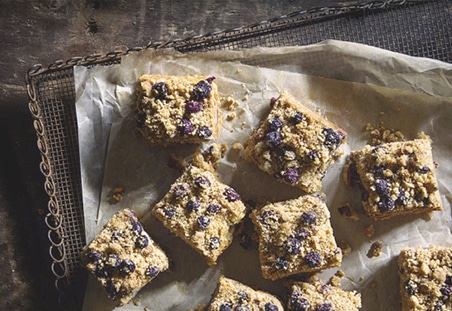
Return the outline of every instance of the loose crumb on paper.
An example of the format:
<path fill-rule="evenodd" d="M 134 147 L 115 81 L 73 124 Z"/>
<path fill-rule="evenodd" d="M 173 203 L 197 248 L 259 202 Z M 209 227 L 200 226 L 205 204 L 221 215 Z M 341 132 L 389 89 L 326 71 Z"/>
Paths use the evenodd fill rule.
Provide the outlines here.
<path fill-rule="evenodd" d="M 366 226 L 363 231 L 364 235 L 365 235 L 370 238 L 374 236 L 375 232 L 375 228 L 374 228 L 373 224 L 369 224 L 371 225 Z"/>
<path fill-rule="evenodd" d="M 115 186 L 110 193 L 110 197 L 109 202 L 111 204 L 116 204 L 120 202 L 123 199 L 125 190 L 123 186 L 119 185 L 117 186 Z"/>
<path fill-rule="evenodd" d="M 227 110 L 232 111 L 236 109 L 239 105 L 239 104 L 240 103 L 231 96 L 227 96 L 229 97 L 224 97 L 220 98 L 220 101 L 223 108 L 224 106 Z"/>
<path fill-rule="evenodd" d="M 367 254 L 367 257 L 372 258 L 372 257 L 376 257 L 380 256 L 382 251 L 383 245 L 383 244 L 380 240 L 373 242 Z"/>
<path fill-rule="evenodd" d="M 369 123 L 367 124 L 365 129 L 370 134 L 369 145 L 376 146 L 384 143 L 395 142 L 405 141 L 405 137 L 403 133 L 398 130 L 392 129 L 387 129 L 385 126 L 383 121 L 380 121 L 378 125 L 374 127 Z"/>
<path fill-rule="evenodd" d="M 347 241 L 343 240 L 340 240 L 338 243 L 338 247 L 341 249 L 344 256 L 349 254 L 352 250 L 351 246 L 350 245 Z"/>

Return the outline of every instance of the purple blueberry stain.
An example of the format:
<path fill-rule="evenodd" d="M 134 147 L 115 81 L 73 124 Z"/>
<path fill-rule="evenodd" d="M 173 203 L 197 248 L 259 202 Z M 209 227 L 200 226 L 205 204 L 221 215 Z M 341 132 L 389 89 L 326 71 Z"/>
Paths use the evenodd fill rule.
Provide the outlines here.
<path fill-rule="evenodd" d="M 272 132 L 268 132 L 265 137 L 267 146 L 274 148 L 274 147 L 278 147 L 282 142 L 282 137 L 280 133 L 281 132 L 273 131 Z"/>
<path fill-rule="evenodd" d="M 226 303 L 222 303 L 220 306 L 219 310 L 222 311 L 232 311 L 232 307 L 233 307 L 231 303 L 225 302 Z"/>
<path fill-rule="evenodd" d="M 187 119 L 183 118 L 185 119 L 181 119 L 180 123 L 178 127 L 179 134 L 183 136 L 183 135 L 187 135 L 192 133 L 195 129 L 195 128 L 191 121 Z"/>
<path fill-rule="evenodd" d="M 128 259 L 126 259 L 122 261 L 119 266 L 120 271 L 126 273 L 132 273 L 134 272 L 136 268 L 135 264 L 132 260 Z"/>
<path fill-rule="evenodd" d="M 332 311 L 332 303 L 328 302 L 326 302 L 322 304 L 321 305 L 316 307 L 315 310 L 316 311 Z"/>
<path fill-rule="evenodd" d="M 278 258 L 275 263 L 275 265 L 276 269 L 286 271 L 288 269 L 289 265 L 288 261 L 282 258 Z"/>
<path fill-rule="evenodd" d="M 279 221 L 275 211 L 273 210 L 266 210 L 261 213 L 260 222 L 263 224 L 268 224 Z"/>
<path fill-rule="evenodd" d="M 147 236 L 143 235 L 141 235 L 136 238 L 135 243 L 136 247 L 142 249 L 146 248 L 149 244 L 149 240 Z"/>
<path fill-rule="evenodd" d="M 209 179 L 207 177 L 201 176 L 199 176 L 195 178 L 194 183 L 198 188 L 206 189 L 210 187 L 211 183 Z"/>
<path fill-rule="evenodd" d="M 174 195 L 177 199 L 180 199 L 188 195 L 188 191 L 187 187 L 184 184 L 180 183 L 182 184 L 178 184 L 174 185 L 172 190 Z"/>
<path fill-rule="evenodd" d="M 213 80 L 201 80 L 193 87 L 193 91 L 191 99 L 196 101 L 200 101 L 206 98 L 210 95 L 212 89 L 211 82 Z"/>
<path fill-rule="evenodd" d="M 309 160 L 313 162 L 317 160 L 315 159 L 320 159 L 320 155 L 318 150 L 310 150 L 307 155 Z"/>
<path fill-rule="evenodd" d="M 302 122 L 304 117 L 302 113 L 300 112 L 294 112 L 296 113 L 292 116 L 290 120 L 292 124 L 296 125 Z"/>
<path fill-rule="evenodd" d="M 154 266 L 148 266 L 145 271 L 145 276 L 153 278 L 156 277 L 159 273 L 160 272 L 158 267 Z"/>
<path fill-rule="evenodd" d="M 447 299 L 449 299 L 451 292 L 451 287 L 447 284 L 445 284 L 440 290 L 441 294 Z"/>
<path fill-rule="evenodd" d="M 238 201 L 242 198 L 240 196 L 233 188 L 229 187 L 228 188 L 227 187 L 223 193 L 223 194 L 226 198 L 228 202 L 231 202 Z"/>
<path fill-rule="evenodd" d="M 269 121 L 268 127 L 268 131 L 270 132 L 274 132 L 277 131 L 281 129 L 283 125 L 283 123 L 280 118 L 276 117 Z"/>
<path fill-rule="evenodd" d="M 101 261 L 102 257 L 102 255 L 99 251 L 95 250 L 90 250 L 86 255 L 87 259 L 92 263 L 95 263 Z"/>
<path fill-rule="evenodd" d="M 379 166 L 374 169 L 374 173 L 375 177 L 379 177 L 379 178 L 383 177 L 383 174 L 386 169 L 386 167 L 384 166 Z"/>
<path fill-rule="evenodd" d="M 307 226 L 315 223 L 317 219 L 317 214 L 313 211 L 307 211 L 302 213 L 301 218 L 302 223 Z"/>
<path fill-rule="evenodd" d="M 264 310 L 267 311 L 277 311 L 279 310 L 277 306 L 274 304 L 269 302 L 264 305 Z"/>
<path fill-rule="evenodd" d="M 403 190 L 399 190 L 399 194 L 397 198 L 396 202 L 401 205 L 407 205 L 409 201 L 409 199 L 405 191 Z"/>
<path fill-rule="evenodd" d="M 342 133 L 338 132 L 331 128 L 324 128 L 322 132 L 325 136 L 324 141 L 324 145 L 331 149 L 334 149 L 338 147 L 342 142 L 342 141 L 345 137 Z"/>
<path fill-rule="evenodd" d="M 428 174 L 426 173 L 430 172 L 430 168 L 429 168 L 425 166 L 423 166 L 423 167 L 419 169 L 419 173 L 422 174 Z"/>
<path fill-rule="evenodd" d="M 249 298 L 247 293 L 246 292 L 242 290 L 237 293 L 238 297 L 238 302 L 241 304 L 243 304 L 247 302 Z"/>
<path fill-rule="evenodd" d="M 300 253 L 300 250 L 303 244 L 302 243 L 299 239 L 295 238 L 289 238 L 286 242 L 285 248 L 288 253 L 293 254 L 295 255 Z"/>
<path fill-rule="evenodd" d="M 383 195 L 379 197 L 381 198 L 377 204 L 378 207 L 380 211 L 384 213 L 389 212 L 395 208 L 395 203 L 393 199 L 388 195 Z"/>
<path fill-rule="evenodd" d="M 216 214 L 220 212 L 221 210 L 221 205 L 214 203 L 210 203 L 212 204 L 209 204 L 207 208 L 207 212 L 211 214 Z"/>
<path fill-rule="evenodd" d="M 172 206 L 165 206 L 163 209 L 163 211 L 166 217 L 170 219 L 174 217 L 176 213 L 176 208 Z"/>
<path fill-rule="evenodd" d="M 305 262 L 308 267 L 313 268 L 320 266 L 322 259 L 319 253 L 315 251 L 314 251 L 307 253 L 304 259 Z"/>
<path fill-rule="evenodd" d="M 375 186 L 375 190 L 378 195 L 388 195 L 389 191 L 389 185 L 387 181 L 383 179 L 378 179 L 376 182 Z"/>
<path fill-rule="evenodd" d="M 201 138 L 207 138 L 211 136 L 212 134 L 212 132 L 209 127 L 205 126 L 199 126 L 196 132 L 197 136 Z"/>
<path fill-rule="evenodd" d="M 298 291 L 294 291 L 291 295 L 289 309 L 295 311 L 305 311 L 309 310 L 310 306 L 310 304 L 308 300 L 303 297 L 302 296 Z"/>
<path fill-rule="evenodd" d="M 209 226 L 210 222 L 210 218 L 207 216 L 202 215 L 197 218 L 197 221 L 198 225 L 201 229 L 205 229 Z"/>
<path fill-rule="evenodd" d="M 168 90 L 167 86 L 165 82 L 158 82 L 153 85 L 151 89 L 151 92 L 154 97 L 159 100 L 165 100 L 168 94 Z"/>
<path fill-rule="evenodd" d="M 295 168 L 289 168 L 283 173 L 283 177 L 286 182 L 290 184 L 295 184 L 298 182 L 300 178 L 298 170 Z"/>
<path fill-rule="evenodd" d="M 187 100 L 185 107 L 185 111 L 190 114 L 196 113 L 203 110 L 203 103 L 200 101 L 189 100 L 188 102 Z"/>
<path fill-rule="evenodd" d="M 310 236 L 310 232 L 303 228 L 299 228 L 301 229 L 296 229 L 294 233 L 294 237 L 297 239 L 302 240 L 300 241 L 304 240 Z"/>
<path fill-rule="evenodd" d="M 186 205 L 186 209 L 190 212 L 196 212 L 198 211 L 200 206 L 200 202 L 199 202 L 198 198 L 194 197 L 194 198 L 188 201 Z"/>
<path fill-rule="evenodd" d="M 136 221 L 137 220 L 132 220 L 131 223 L 132 227 L 132 231 L 138 233 L 136 234 L 141 234 L 143 230 L 143 228 L 140 222 Z"/>
<path fill-rule="evenodd" d="M 444 310 L 443 308 L 445 304 L 444 301 L 440 300 L 437 300 L 435 303 L 433 310 L 434 311 L 440 311 Z"/>

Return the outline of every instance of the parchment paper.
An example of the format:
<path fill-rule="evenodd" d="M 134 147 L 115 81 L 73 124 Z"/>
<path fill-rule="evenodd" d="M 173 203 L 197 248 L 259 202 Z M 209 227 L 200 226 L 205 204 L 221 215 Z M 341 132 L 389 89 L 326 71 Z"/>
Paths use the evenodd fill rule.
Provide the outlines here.
<path fill-rule="evenodd" d="M 167 252 L 174 264 L 170 272 L 162 273 L 139 293 L 139 307 L 131 303 L 119 310 L 187 310 L 208 303 L 220 273 L 248 284 L 281 296 L 284 292 L 283 281 L 271 282 L 260 276 L 257 249 L 243 249 L 236 241 L 221 257 L 217 266 L 208 268 L 203 258 L 166 230 L 150 213 L 151 208 L 166 192 L 179 173 L 167 166 L 170 153 L 188 157 L 198 148 L 205 148 L 209 145 L 159 148 L 146 146 L 134 130 L 135 122 L 131 113 L 132 95 L 138 76 L 144 73 L 215 75 L 221 96 L 233 96 L 240 104 L 235 110 L 236 118 L 231 121 L 225 119 L 219 141 L 229 146 L 237 142 L 243 143 L 269 109 L 269 100 L 284 89 L 349 132 L 344 157 L 331 166 L 324 180 L 324 191 L 332 216 L 332 224 L 337 241 L 344 239 L 352 245 L 352 252 L 344 258 L 341 268 L 346 274 L 342 281 L 343 288 L 362 292 L 363 310 L 400 310 L 396 257 L 401 248 L 408 246 L 427 246 L 431 244 L 452 245 L 451 226 L 451 167 L 452 135 L 448 129 L 452 114 L 451 83 L 452 66 L 434 60 L 414 58 L 357 44 L 329 41 L 312 46 L 301 47 L 253 49 L 239 52 L 229 51 L 182 55 L 170 51 L 146 52 L 126 56 L 119 65 L 101 68 L 77 67 L 75 71 L 83 189 L 87 240 L 91 240 L 116 211 L 128 207 L 137 211 L 147 231 Z M 346 189 L 341 177 L 346 155 L 351 151 L 363 147 L 368 138 L 364 130 L 366 123 L 376 124 L 382 119 L 387 127 L 399 129 L 409 138 L 415 138 L 421 130 L 433 138 L 433 156 L 440 165 L 437 171 L 444 211 L 435 213 L 429 222 L 420 216 L 402 217 L 375 223 L 362 214 L 359 221 L 346 220 L 338 214 L 336 207 L 346 202 L 359 206 L 357 189 Z M 242 159 L 239 152 L 230 148 L 218 170 L 222 180 L 234 187 L 246 200 L 261 197 L 274 201 L 297 197 L 301 191 L 280 183 Z M 113 305 L 108 300 L 100 287 L 90 278 L 83 310 L 113 310 Z M 112 189 L 120 184 L 125 187 L 124 199 L 115 205 L 108 202 Z M 373 258 L 365 256 L 374 240 L 382 240 L 384 247 L 381 256 Z M 372 223 L 377 232 L 371 240 L 362 233 L 363 228 Z M 338 269 L 330 269 L 320 274 L 320 278 L 326 279 Z M 224 118 L 231 112 L 224 109 Z"/>

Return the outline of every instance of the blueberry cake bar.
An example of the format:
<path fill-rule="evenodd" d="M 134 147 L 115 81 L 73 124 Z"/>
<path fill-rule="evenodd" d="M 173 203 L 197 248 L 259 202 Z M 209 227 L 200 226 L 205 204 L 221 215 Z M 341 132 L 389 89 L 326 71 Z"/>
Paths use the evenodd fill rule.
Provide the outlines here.
<path fill-rule="evenodd" d="M 268 204 L 260 209 L 251 211 L 250 216 L 258 235 L 259 258 L 263 277 L 269 279 L 274 280 L 296 274 L 316 271 L 341 265 L 342 253 L 335 240 L 330 222 L 330 214 L 325 202 L 320 195 L 306 195 L 295 199 Z"/>
<path fill-rule="evenodd" d="M 175 76 L 153 75 L 143 75 L 139 79 L 137 91 L 137 110 L 136 117 L 138 129 L 150 145 L 166 145 L 176 143 L 188 143 L 195 144 L 204 141 L 218 138 L 221 125 L 218 90 L 213 77 L 195 76 Z"/>
<path fill-rule="evenodd" d="M 451 290 L 452 282 L 452 248 L 448 247 L 432 246 L 428 248 L 406 248 L 401 251 L 398 260 L 400 280 L 400 291 L 402 303 L 402 311 L 452 310 Z"/>
<path fill-rule="evenodd" d="M 361 309 L 361 295 L 355 291 L 346 291 L 337 286 L 326 284 L 318 280 L 310 282 L 299 282 L 292 284 L 291 291 L 287 304 L 288 310 L 297 311 L 301 310 L 306 311 L 356 311 Z"/>
<path fill-rule="evenodd" d="M 81 263 L 98 281 L 107 293 L 108 297 L 114 301 L 119 306 L 126 304 L 135 296 L 137 292 L 161 272 L 167 270 L 169 266 L 169 261 L 166 255 L 162 250 L 150 237 L 144 230 L 135 213 L 129 209 L 125 209 L 115 214 L 93 241 L 84 248 L 81 255 Z"/>
<path fill-rule="evenodd" d="M 309 193 L 313 193 L 322 189 L 321 181 L 326 172 L 328 166 L 340 155 L 339 148 L 345 141 L 346 132 L 316 113 L 307 108 L 287 93 L 282 93 L 278 99 L 273 99 L 271 103 L 271 110 L 266 118 L 253 133 L 246 143 L 243 155 L 246 160 L 253 162 L 262 170 L 275 177 L 280 181 L 299 188 Z"/>
<path fill-rule="evenodd" d="M 285 309 L 278 298 L 269 293 L 255 289 L 235 280 L 221 276 L 207 311 L 226 311 L 230 310 L 257 311 L 282 311 Z"/>
<path fill-rule="evenodd" d="M 362 194 L 361 199 L 363 207 L 368 216 L 374 219 L 387 219 L 399 215 L 425 213 L 441 210 L 442 205 L 435 172 L 436 166 L 432 156 L 431 143 L 429 139 L 417 139 L 409 141 L 392 142 L 374 146 L 367 145 L 362 149 L 351 153 L 349 160 L 346 179 L 350 185 L 358 184 Z"/>
<path fill-rule="evenodd" d="M 217 259 L 227 247 L 231 244 L 236 226 L 245 216 L 246 208 L 237 192 L 232 188 L 221 182 L 212 170 L 190 164 L 172 185 L 169 192 L 165 195 L 161 201 L 154 206 L 153 213 L 171 232 L 182 239 L 206 258 L 209 265 L 216 264 Z"/>

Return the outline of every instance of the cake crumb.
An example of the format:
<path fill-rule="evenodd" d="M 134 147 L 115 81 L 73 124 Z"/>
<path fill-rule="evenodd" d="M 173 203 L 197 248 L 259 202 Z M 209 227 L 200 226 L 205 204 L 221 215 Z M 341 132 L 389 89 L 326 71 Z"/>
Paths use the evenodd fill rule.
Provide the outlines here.
<path fill-rule="evenodd" d="M 352 207 L 350 203 L 346 203 L 346 204 L 339 206 L 338 209 L 339 213 L 346 218 L 357 221 L 358 219 L 359 221 L 359 216 L 354 207 Z"/>
<path fill-rule="evenodd" d="M 341 285 L 341 278 L 345 276 L 345 275 L 344 271 L 340 270 L 337 270 L 335 274 L 331 277 L 328 283 L 329 284 L 333 286 L 340 287 Z"/>
<path fill-rule="evenodd" d="M 226 119 L 229 121 L 231 121 L 235 119 L 236 118 L 236 114 L 235 113 L 231 113 L 227 115 Z"/>
<path fill-rule="evenodd" d="M 350 253 L 352 249 L 351 248 L 350 244 L 346 241 L 345 240 L 341 240 L 338 242 L 338 246 L 342 251 L 343 255 L 346 255 Z"/>
<path fill-rule="evenodd" d="M 239 143 L 235 143 L 232 145 L 232 149 L 236 151 L 242 151 L 244 148 L 243 144 Z"/>
<path fill-rule="evenodd" d="M 212 172 L 219 166 L 221 159 L 226 155 L 227 147 L 226 143 L 220 144 L 215 143 L 210 146 L 203 152 L 197 151 L 194 155 L 192 160 L 192 164 L 199 167 Z"/>
<path fill-rule="evenodd" d="M 141 300 L 138 298 L 133 300 L 133 304 L 136 306 L 140 306 L 141 304 Z"/>
<path fill-rule="evenodd" d="M 371 225 L 366 226 L 363 231 L 363 232 L 367 237 L 372 238 L 375 233 L 375 229 L 373 225 L 374 224 L 369 224 Z"/>
<path fill-rule="evenodd" d="M 225 107 L 227 110 L 232 111 L 239 106 L 239 105 L 238 101 L 233 98 L 232 96 L 227 96 L 229 97 L 224 97 L 220 98 L 220 101 L 223 107 Z"/>
<path fill-rule="evenodd" d="M 120 185 L 119 185 L 117 186 L 116 186 L 112 189 L 109 202 L 110 204 L 114 204 L 118 203 L 123 199 L 124 195 L 124 187 Z"/>
<path fill-rule="evenodd" d="M 372 257 L 376 257 L 380 256 L 382 251 L 383 245 L 383 244 L 380 240 L 373 242 L 367 254 L 367 257 L 372 258 Z"/>
<path fill-rule="evenodd" d="M 405 141 L 405 138 L 402 132 L 392 129 L 387 129 L 381 120 L 375 129 L 369 122 L 366 126 L 366 131 L 368 131 L 370 136 L 369 145 L 376 146 L 384 143 L 395 142 Z"/>

